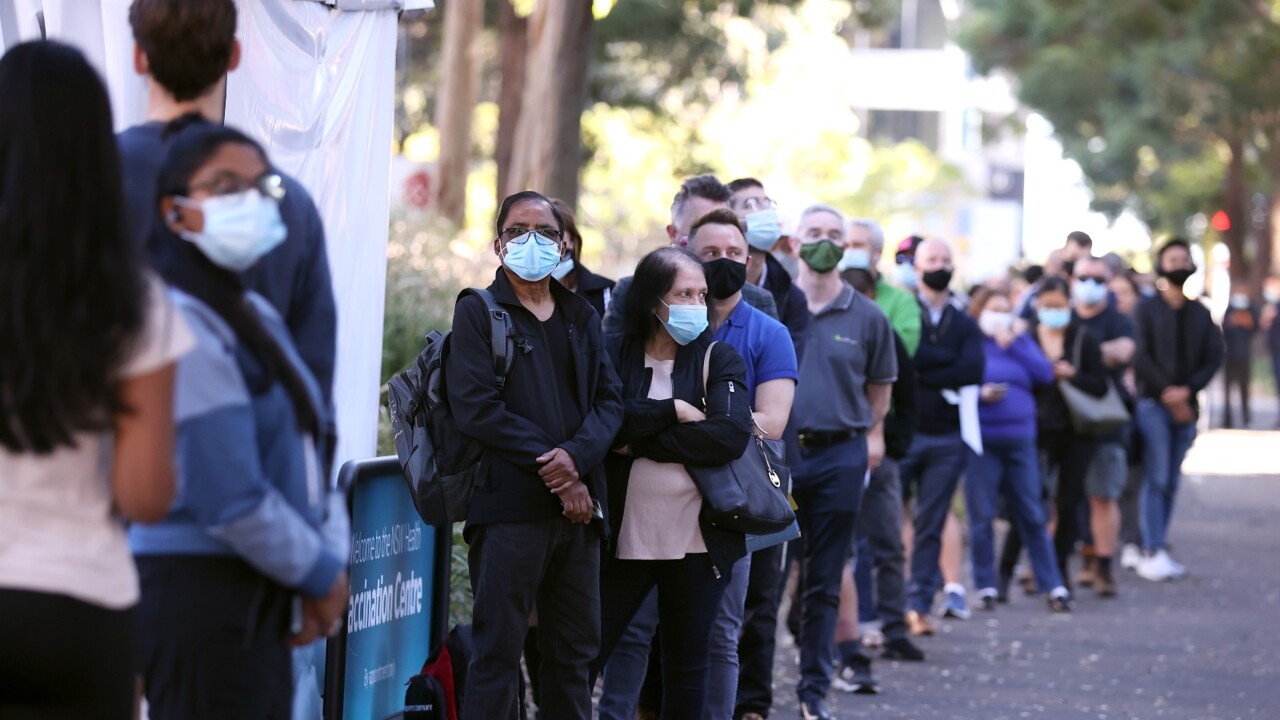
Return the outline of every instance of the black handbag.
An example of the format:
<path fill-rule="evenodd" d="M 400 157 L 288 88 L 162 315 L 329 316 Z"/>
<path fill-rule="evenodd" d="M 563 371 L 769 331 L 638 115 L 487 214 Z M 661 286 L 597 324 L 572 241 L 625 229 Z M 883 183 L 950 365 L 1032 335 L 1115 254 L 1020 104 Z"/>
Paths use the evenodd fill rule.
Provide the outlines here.
<path fill-rule="evenodd" d="M 718 467 L 687 467 L 703 498 L 702 515 L 712 525 L 722 529 L 746 534 L 765 535 L 785 530 L 793 524 L 795 516 L 784 489 L 790 486 L 790 472 L 786 467 L 771 460 L 761 437 L 753 433 L 751 442 L 739 459 Z M 708 348 L 704 364 L 704 398 L 708 378 L 711 353 L 714 342 Z"/>
<path fill-rule="evenodd" d="M 1072 385 L 1069 380 L 1062 379 L 1057 382 L 1057 386 L 1069 411 L 1074 429 L 1077 433 L 1084 435 L 1098 435 L 1110 433 L 1120 429 L 1129 423 L 1130 415 L 1112 379 L 1107 377 L 1107 393 L 1101 397 L 1095 397 Z M 1076 330 L 1073 359 L 1076 368 L 1081 368 L 1083 327 Z"/>

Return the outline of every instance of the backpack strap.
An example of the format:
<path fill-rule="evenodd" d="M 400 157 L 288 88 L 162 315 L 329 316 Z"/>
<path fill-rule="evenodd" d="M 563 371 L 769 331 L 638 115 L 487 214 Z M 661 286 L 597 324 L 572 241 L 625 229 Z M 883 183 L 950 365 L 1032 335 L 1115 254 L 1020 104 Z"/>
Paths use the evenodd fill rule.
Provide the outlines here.
<path fill-rule="evenodd" d="M 494 297 L 488 290 L 479 288 L 470 288 L 463 291 L 462 296 L 469 294 L 475 295 L 484 301 L 491 325 L 491 342 L 493 371 L 497 388 L 502 391 L 514 358 L 514 336 L 509 312 L 498 305 Z"/>

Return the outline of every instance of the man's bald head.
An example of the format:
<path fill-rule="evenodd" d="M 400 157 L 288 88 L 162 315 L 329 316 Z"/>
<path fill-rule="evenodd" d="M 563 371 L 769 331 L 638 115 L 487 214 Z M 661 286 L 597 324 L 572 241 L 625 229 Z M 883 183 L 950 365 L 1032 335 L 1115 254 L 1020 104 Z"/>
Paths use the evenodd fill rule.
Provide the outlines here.
<path fill-rule="evenodd" d="M 914 257 L 914 264 L 919 271 L 924 272 L 941 269 L 953 269 L 952 251 L 948 244 L 941 240 L 935 239 L 927 239 L 917 247 Z"/>

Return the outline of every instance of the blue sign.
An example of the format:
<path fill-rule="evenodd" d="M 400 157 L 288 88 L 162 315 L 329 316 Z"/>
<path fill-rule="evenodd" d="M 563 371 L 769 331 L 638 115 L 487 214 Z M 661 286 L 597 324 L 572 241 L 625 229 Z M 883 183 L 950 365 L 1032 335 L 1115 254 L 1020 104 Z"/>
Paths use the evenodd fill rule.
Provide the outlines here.
<path fill-rule="evenodd" d="M 341 718 L 348 720 L 386 720 L 403 712 L 406 681 L 419 673 L 437 638 L 440 606 L 439 589 L 447 584 L 447 538 L 420 520 L 410 500 L 398 463 L 381 460 L 350 463 L 343 468 L 344 476 L 351 470 L 351 515 L 350 600 L 343 634 L 329 658 L 340 662 L 341 681 L 327 684 L 340 695 Z M 336 703 L 331 695 L 325 704 L 332 709 Z M 443 556 L 445 567 L 437 567 Z"/>

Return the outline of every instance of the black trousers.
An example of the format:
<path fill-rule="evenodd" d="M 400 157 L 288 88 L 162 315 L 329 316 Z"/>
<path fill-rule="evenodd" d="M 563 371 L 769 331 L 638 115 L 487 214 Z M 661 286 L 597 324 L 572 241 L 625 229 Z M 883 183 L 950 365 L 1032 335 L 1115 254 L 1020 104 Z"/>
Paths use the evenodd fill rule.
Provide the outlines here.
<path fill-rule="evenodd" d="M 134 692 L 132 657 L 134 610 L 111 610 L 61 595 L 0 588 L 0 718 L 7 720 L 79 720 L 83 718 L 101 718 L 105 720 L 127 720 L 132 717 Z"/>
<path fill-rule="evenodd" d="M 734 717 L 739 718 L 748 712 L 767 716 L 773 704 L 773 667 L 776 645 L 778 611 L 785 583 L 783 570 L 784 550 L 788 546 L 784 543 L 757 551 L 752 556 L 744 612 L 744 619 L 739 644 L 739 676 Z"/>
<path fill-rule="evenodd" d="M 520 663 L 530 615 L 536 603 L 538 619 L 540 717 L 573 720 L 588 720 L 591 713 L 591 691 L 588 682 L 588 667 L 600 647 L 600 537 L 597 525 L 574 524 L 563 517 L 528 522 L 498 523 L 466 528 L 473 595 L 473 655 L 468 670 L 461 717 L 491 720 L 518 718 Z"/>
<path fill-rule="evenodd" d="M 601 610 L 602 637 L 599 656 L 592 667 L 592 678 L 598 675 L 641 604 L 653 588 L 658 588 L 659 630 L 663 688 L 661 717 L 665 720 L 701 720 L 705 705 L 710 664 L 710 637 L 714 620 L 731 575 L 731 569 L 727 569 L 717 578 L 708 554 L 698 553 L 676 560 L 610 560 L 601 576 L 603 588 Z"/>
<path fill-rule="evenodd" d="M 143 556 L 136 558 L 143 588 L 138 613 L 138 666 L 142 673 L 151 720 L 291 720 L 293 684 L 290 648 L 285 644 L 290 625 L 293 593 L 267 578 L 239 558 L 203 556 Z"/>
<path fill-rule="evenodd" d="M 1235 425 L 1232 407 L 1232 393 L 1238 389 L 1242 413 L 1242 419 L 1245 426 L 1249 425 L 1251 421 L 1250 402 L 1250 393 L 1252 369 L 1248 358 L 1229 360 L 1224 367 L 1224 426 L 1230 428 Z"/>

